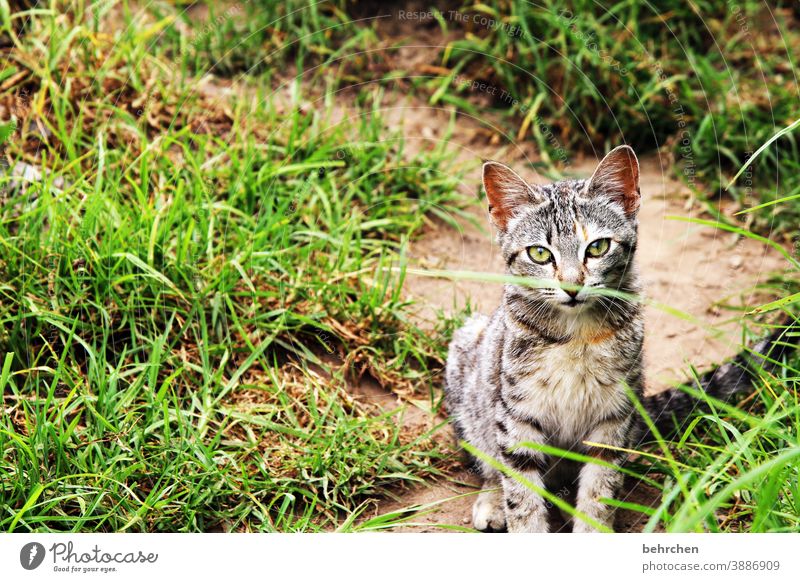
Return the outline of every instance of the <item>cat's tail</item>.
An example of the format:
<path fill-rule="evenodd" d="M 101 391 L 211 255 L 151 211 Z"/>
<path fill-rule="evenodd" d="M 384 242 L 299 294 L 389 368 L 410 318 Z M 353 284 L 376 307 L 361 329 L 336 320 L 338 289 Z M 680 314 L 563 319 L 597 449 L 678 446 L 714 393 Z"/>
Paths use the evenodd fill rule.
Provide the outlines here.
<path fill-rule="evenodd" d="M 782 325 L 778 325 L 769 335 L 750 348 L 744 350 L 731 360 L 699 376 L 699 386 L 710 396 L 718 400 L 726 401 L 731 399 L 735 394 L 753 390 L 760 373 L 768 373 L 774 370 L 783 357 L 797 349 L 800 338 L 800 325 L 793 319 L 788 319 Z M 643 398 L 642 403 L 646 411 L 660 433 L 665 437 L 673 434 L 683 426 L 695 408 L 704 406 L 704 402 L 677 388 L 671 388 L 657 394 Z M 648 430 L 642 440 L 651 440 L 654 435 Z M 696 388 L 697 381 L 687 383 Z"/>

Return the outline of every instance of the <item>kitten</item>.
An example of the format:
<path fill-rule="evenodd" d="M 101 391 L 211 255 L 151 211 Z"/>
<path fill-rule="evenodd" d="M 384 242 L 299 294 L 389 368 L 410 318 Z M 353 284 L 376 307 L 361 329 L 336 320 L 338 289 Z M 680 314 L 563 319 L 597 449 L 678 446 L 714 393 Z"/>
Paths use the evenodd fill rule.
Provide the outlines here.
<path fill-rule="evenodd" d="M 688 413 L 696 402 L 677 389 L 645 399 L 642 348 L 644 331 L 642 306 L 634 299 L 642 290 L 636 265 L 637 213 L 640 203 L 638 160 L 630 146 L 619 146 L 606 155 L 589 180 L 567 180 L 545 185 L 529 185 L 506 165 L 488 161 L 482 168 L 491 219 L 498 230 L 498 241 L 509 274 L 552 283 L 540 288 L 507 283 L 501 305 L 491 317 L 474 315 L 454 335 L 449 351 L 446 372 L 446 402 L 458 437 L 507 466 L 538 487 L 552 491 L 576 489 L 571 495 L 577 510 L 595 522 L 611 529 L 614 510 L 599 499 L 614 498 L 622 482 L 622 474 L 614 468 L 624 460 L 625 453 L 584 443 L 600 443 L 623 449 L 634 448 L 644 434 L 641 421 L 625 391 L 627 385 L 659 424 Z M 473 527 L 483 531 L 548 532 L 549 502 L 528 487 L 478 459 L 472 459 L 485 484 L 473 507 Z M 742 356 L 701 379 L 704 388 L 714 396 L 725 398 L 745 385 L 747 358 Z M 525 442 L 540 443 L 603 459 L 606 464 L 576 464 L 517 444 Z M 596 531 L 586 520 L 573 521 L 573 532 Z M 754 348 L 764 353 L 775 337 Z M 596 293 L 604 289 L 624 292 L 613 296 Z"/>

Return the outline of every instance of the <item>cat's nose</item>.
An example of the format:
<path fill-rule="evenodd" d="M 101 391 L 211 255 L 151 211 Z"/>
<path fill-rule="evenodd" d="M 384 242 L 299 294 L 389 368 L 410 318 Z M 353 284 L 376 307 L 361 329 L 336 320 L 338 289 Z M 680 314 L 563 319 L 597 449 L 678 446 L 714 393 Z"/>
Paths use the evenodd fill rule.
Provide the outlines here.
<path fill-rule="evenodd" d="M 570 290 L 564 289 L 565 292 L 574 300 L 579 292 L 579 290 Z"/>

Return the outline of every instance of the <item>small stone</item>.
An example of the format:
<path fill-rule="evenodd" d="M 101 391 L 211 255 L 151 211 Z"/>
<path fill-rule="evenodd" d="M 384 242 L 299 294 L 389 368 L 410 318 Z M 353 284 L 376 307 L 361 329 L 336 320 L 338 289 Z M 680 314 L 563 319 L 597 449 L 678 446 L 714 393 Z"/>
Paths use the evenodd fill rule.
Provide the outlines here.
<path fill-rule="evenodd" d="M 730 265 L 733 269 L 738 269 L 742 267 L 743 261 L 742 257 L 739 255 L 733 255 L 730 259 L 729 263 Z"/>

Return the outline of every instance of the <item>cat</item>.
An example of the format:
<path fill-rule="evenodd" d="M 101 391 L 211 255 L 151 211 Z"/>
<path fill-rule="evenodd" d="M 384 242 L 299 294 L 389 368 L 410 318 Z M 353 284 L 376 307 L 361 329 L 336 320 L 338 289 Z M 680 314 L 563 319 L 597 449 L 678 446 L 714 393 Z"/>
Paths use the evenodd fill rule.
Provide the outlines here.
<path fill-rule="evenodd" d="M 675 427 L 674 418 L 684 418 L 697 402 L 676 388 L 650 397 L 644 397 L 643 345 L 644 331 L 641 282 L 636 263 L 637 213 L 640 205 L 639 164 L 633 149 L 624 144 L 607 153 L 588 180 L 566 180 L 544 185 L 529 185 L 509 167 L 493 161 L 483 164 L 483 184 L 507 273 L 544 282 L 538 286 L 505 284 L 501 306 L 491 316 L 473 315 L 452 337 L 445 372 L 445 401 L 457 437 L 515 472 L 535 488 L 503 473 L 481 458 L 470 459 L 484 483 L 473 508 L 473 526 L 480 531 L 549 532 L 549 504 L 534 488 L 569 493 L 583 519 L 573 519 L 572 532 L 590 532 L 613 528 L 613 508 L 600 499 L 615 498 L 624 477 L 617 468 L 645 435 L 644 425 L 626 390 L 631 391 L 661 428 Z M 747 369 L 754 362 L 742 355 L 701 378 L 702 387 L 713 396 L 725 399 L 749 383 Z M 517 444 L 530 441 L 600 459 L 600 463 L 575 463 Z M 777 334 L 754 347 L 756 354 L 775 347 Z"/>

